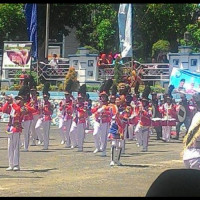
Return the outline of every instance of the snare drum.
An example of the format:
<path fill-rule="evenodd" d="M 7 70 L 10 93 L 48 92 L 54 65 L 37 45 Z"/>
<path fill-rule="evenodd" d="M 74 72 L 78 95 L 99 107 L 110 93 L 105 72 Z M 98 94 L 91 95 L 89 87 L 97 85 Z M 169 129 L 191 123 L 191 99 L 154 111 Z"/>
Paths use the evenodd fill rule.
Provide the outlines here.
<path fill-rule="evenodd" d="M 162 123 L 161 121 L 162 126 L 176 126 L 176 119 L 172 118 L 170 119 L 166 120 L 168 119 L 162 119 Z"/>
<path fill-rule="evenodd" d="M 172 118 L 173 119 L 168 119 L 168 126 L 176 126 L 176 119 Z"/>
<path fill-rule="evenodd" d="M 161 118 L 152 118 L 152 126 L 156 127 L 161 126 Z"/>
<path fill-rule="evenodd" d="M 165 119 L 161 119 L 161 125 L 164 126 L 168 126 L 167 120 Z"/>

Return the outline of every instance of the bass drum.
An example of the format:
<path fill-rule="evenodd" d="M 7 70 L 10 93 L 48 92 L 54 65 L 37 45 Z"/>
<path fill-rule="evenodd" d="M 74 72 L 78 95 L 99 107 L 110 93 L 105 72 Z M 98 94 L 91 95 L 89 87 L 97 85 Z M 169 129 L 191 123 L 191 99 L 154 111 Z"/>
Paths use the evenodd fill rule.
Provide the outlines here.
<path fill-rule="evenodd" d="M 184 106 L 180 105 L 178 109 L 178 120 L 179 122 L 183 122 L 185 120 L 186 116 L 186 110 Z"/>

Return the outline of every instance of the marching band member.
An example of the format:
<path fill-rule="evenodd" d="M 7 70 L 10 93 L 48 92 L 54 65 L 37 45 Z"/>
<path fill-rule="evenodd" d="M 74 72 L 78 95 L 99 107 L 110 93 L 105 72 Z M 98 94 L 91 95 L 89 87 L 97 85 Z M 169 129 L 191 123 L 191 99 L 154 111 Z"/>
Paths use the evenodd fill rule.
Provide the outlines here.
<path fill-rule="evenodd" d="M 139 116 L 140 118 L 138 124 L 136 125 L 135 132 L 137 136 L 138 144 L 139 146 L 143 146 L 143 147 L 142 151 L 144 152 L 148 151 L 148 143 L 150 131 L 151 121 L 152 113 L 152 109 L 149 105 L 149 103 L 147 99 L 143 97 L 141 101 L 142 104 L 141 105 L 139 108 Z"/>
<path fill-rule="evenodd" d="M 112 84 L 112 80 L 110 79 L 105 82 L 105 84 L 100 89 L 100 99 L 102 103 L 102 104 L 95 113 L 95 118 L 93 135 L 94 137 L 95 149 L 93 153 L 96 153 L 100 151 L 102 152 L 102 156 L 106 156 L 106 150 L 108 137 L 108 133 L 112 116 L 112 110 L 110 106 L 108 104 L 108 99 L 109 89 L 111 88 Z"/>
<path fill-rule="evenodd" d="M 30 139 L 32 143 L 29 145 L 34 146 L 36 146 L 36 141 L 38 137 L 38 135 L 35 128 L 37 122 L 39 118 L 39 111 L 40 99 L 38 99 L 38 97 L 39 93 L 37 92 L 36 88 L 31 88 L 30 92 L 31 94 L 31 95 L 30 99 L 31 97 L 30 104 L 33 108 L 34 106 L 35 112 L 31 113 L 33 114 L 33 118 L 31 124 L 31 128 Z"/>
<path fill-rule="evenodd" d="M 22 122 L 23 131 L 22 131 L 24 134 L 24 151 L 28 151 L 30 137 L 31 131 L 31 126 L 33 119 L 33 113 L 37 111 L 36 110 L 33 106 L 31 102 L 30 100 L 29 102 L 30 97 L 28 95 L 28 99 L 27 96 L 24 96 L 24 103 L 25 111 Z"/>
<path fill-rule="evenodd" d="M 152 107 L 154 107 L 155 111 L 154 115 L 156 115 L 152 117 L 156 118 L 161 118 L 161 113 L 159 111 L 159 104 L 158 100 L 157 93 L 154 93 L 153 91 L 152 96 Z M 161 140 L 162 136 L 162 126 L 155 126 L 154 128 L 156 132 L 157 136 L 157 140 Z"/>
<path fill-rule="evenodd" d="M 180 108 L 180 105 L 184 107 L 185 109 L 185 117 L 184 121 L 178 121 L 176 127 L 176 136 L 177 137 L 173 138 L 178 140 L 179 138 L 180 126 L 181 128 L 182 124 L 184 124 L 186 128 L 186 132 L 187 134 L 191 121 L 191 120 L 193 116 L 190 114 L 193 112 L 190 112 L 189 103 L 187 100 L 186 95 L 184 94 L 180 94 L 181 100 L 179 103 L 179 106 L 176 108 Z M 177 110 L 178 112 L 178 109 Z"/>
<path fill-rule="evenodd" d="M 9 167 L 5 170 L 9 171 L 13 170 L 15 171 L 19 171 L 20 169 L 20 159 L 19 161 L 20 153 L 20 135 L 22 132 L 22 121 L 25 110 L 24 103 L 22 95 L 24 93 L 19 93 L 18 96 L 15 97 L 15 102 L 12 97 L 7 96 L 6 98 L 6 102 L 3 106 L 2 108 L 2 112 L 10 115 L 8 124 L 7 128 L 8 138 L 8 153 Z"/>
<path fill-rule="evenodd" d="M 86 94 L 86 86 L 84 83 L 80 88 L 78 94 L 77 100 L 77 104 L 75 108 L 75 116 L 72 123 L 69 135 L 70 135 L 71 141 L 71 147 L 72 149 L 77 146 L 78 146 L 78 151 L 81 152 L 83 151 L 83 145 L 85 137 L 86 121 L 88 116 L 87 114 L 87 110 L 85 109 L 84 102 Z"/>
<path fill-rule="evenodd" d="M 123 165 L 122 164 L 120 161 L 121 154 L 122 152 L 124 136 L 124 131 L 126 124 L 123 122 L 126 122 L 122 119 L 125 117 L 118 112 L 117 112 L 115 116 L 112 117 L 112 118 L 111 126 L 110 127 L 108 136 L 111 140 L 111 159 L 110 166 L 114 166 L 116 163 L 119 166 Z M 116 155 L 116 159 L 115 157 Z"/>
<path fill-rule="evenodd" d="M 160 108 L 160 112 L 162 113 L 162 118 L 167 121 L 166 122 L 168 125 L 168 120 L 174 118 L 176 118 L 176 108 L 174 104 L 172 103 L 172 99 L 168 96 L 167 95 L 166 100 L 167 102 L 163 104 Z M 168 126 L 163 126 L 162 129 L 162 140 L 165 142 L 169 142 L 170 140 L 172 126 L 166 125 Z"/>
<path fill-rule="evenodd" d="M 193 118 L 192 117 L 192 121 L 187 133 L 183 140 L 184 148 L 184 150 L 181 155 L 184 163 L 185 167 L 189 169 L 195 169 L 200 170 L 200 119 L 200 96 L 199 94 L 195 94 L 194 97 L 196 100 L 197 111 Z"/>
<path fill-rule="evenodd" d="M 50 103 L 49 99 L 50 97 L 50 93 L 48 92 L 50 85 L 49 83 L 45 83 L 43 91 L 43 100 L 39 106 L 40 114 L 40 116 L 37 122 L 35 127 L 38 134 L 39 141 L 40 143 L 38 144 L 42 144 L 43 141 L 44 143 L 43 150 L 47 150 L 49 145 L 49 136 L 51 121 L 51 116 L 53 113 L 54 105 Z M 43 135 L 40 129 L 42 126 L 43 130 Z"/>
<path fill-rule="evenodd" d="M 69 134 L 72 122 L 73 116 L 73 104 L 71 96 L 71 92 L 69 88 L 67 92 L 67 87 L 66 85 L 65 99 L 61 101 L 59 105 L 59 109 L 61 112 L 61 116 L 59 118 L 59 126 L 61 138 L 62 139 L 61 144 L 65 144 L 65 147 L 68 148 L 71 146 L 70 136 Z"/>

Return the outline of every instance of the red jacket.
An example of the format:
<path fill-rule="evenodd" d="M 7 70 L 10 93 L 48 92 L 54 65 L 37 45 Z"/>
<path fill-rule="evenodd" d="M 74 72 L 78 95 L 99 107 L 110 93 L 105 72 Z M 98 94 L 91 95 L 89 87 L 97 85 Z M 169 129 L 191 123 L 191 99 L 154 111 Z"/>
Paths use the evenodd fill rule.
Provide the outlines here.
<path fill-rule="evenodd" d="M 27 102 L 26 104 L 25 102 L 25 106 L 26 110 L 23 118 L 24 121 L 33 120 L 33 112 L 34 114 L 37 110 L 33 107 L 32 108 L 31 102 Z"/>
<path fill-rule="evenodd" d="M 10 104 L 9 105 L 7 101 L 3 106 L 2 108 L 2 112 L 10 115 L 10 118 L 8 123 L 7 132 L 17 133 L 21 133 L 22 131 L 22 127 L 21 123 L 24 116 L 23 111 L 21 107 L 21 106 L 18 105 L 14 103 Z"/>

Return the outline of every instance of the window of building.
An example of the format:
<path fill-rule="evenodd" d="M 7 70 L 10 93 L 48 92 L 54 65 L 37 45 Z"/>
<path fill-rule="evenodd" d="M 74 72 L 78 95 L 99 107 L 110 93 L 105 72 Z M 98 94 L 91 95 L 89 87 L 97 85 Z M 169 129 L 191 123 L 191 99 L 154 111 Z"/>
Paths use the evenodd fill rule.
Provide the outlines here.
<path fill-rule="evenodd" d="M 93 67 L 94 65 L 94 60 L 88 60 L 88 65 L 89 67 Z"/>
<path fill-rule="evenodd" d="M 88 76 L 93 77 L 93 71 L 88 71 Z"/>
<path fill-rule="evenodd" d="M 78 60 L 73 60 L 73 66 L 77 66 L 78 64 Z"/>
<path fill-rule="evenodd" d="M 197 59 L 191 59 L 191 66 L 197 66 Z"/>
<path fill-rule="evenodd" d="M 178 66 L 179 64 L 179 59 L 173 59 L 173 66 Z"/>

